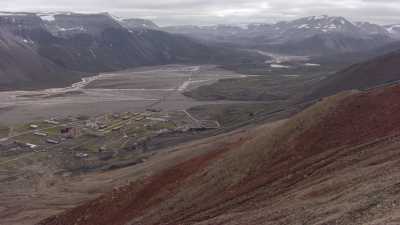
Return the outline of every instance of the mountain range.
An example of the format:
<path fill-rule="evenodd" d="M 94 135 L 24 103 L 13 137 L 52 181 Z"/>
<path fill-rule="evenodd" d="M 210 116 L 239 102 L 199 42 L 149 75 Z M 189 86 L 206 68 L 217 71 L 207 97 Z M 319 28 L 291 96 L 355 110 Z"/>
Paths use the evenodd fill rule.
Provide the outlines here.
<path fill-rule="evenodd" d="M 383 26 L 366 22 L 352 22 L 342 17 L 332 17 L 324 15 L 325 16 L 314 16 L 302 18 L 291 21 L 284 21 L 273 24 L 250 24 L 243 26 L 224 25 L 208 26 L 184 26 L 166 27 L 162 29 L 172 33 L 177 33 L 189 36 L 207 42 L 214 42 L 223 43 L 227 45 L 238 45 L 247 48 L 253 48 L 280 53 L 303 55 L 316 55 L 345 53 L 369 50 L 382 46 L 398 39 L 400 31 L 396 25 L 387 26 Z"/>
<path fill-rule="evenodd" d="M 270 111 L 264 116 L 279 115 L 279 119 L 265 124 L 258 124 L 269 119 L 252 112 L 247 113 L 253 122 L 227 133 L 215 133 L 210 137 L 172 147 L 160 152 L 149 152 L 152 156 L 121 168 L 93 173 L 88 177 L 78 173 L 69 181 L 66 175 L 58 185 L 65 185 L 64 195 L 58 195 L 52 180 L 45 180 L 34 188 L 46 187 L 57 199 L 48 203 L 48 208 L 38 208 L 22 216 L 33 217 L 37 211 L 43 210 L 51 216 L 41 221 L 37 225 L 218 225 L 278 225 L 287 224 L 332 225 L 365 224 L 371 225 L 400 224 L 400 166 L 400 113 L 400 84 L 400 25 L 383 26 L 365 22 L 352 22 L 342 17 L 316 16 L 273 24 L 160 27 L 150 21 L 141 19 L 121 19 L 106 13 L 96 14 L 58 13 L 4 13 L 0 13 L 0 90 L 55 87 L 68 84 L 87 76 L 103 72 L 127 69 L 139 66 L 181 63 L 245 64 L 252 66 L 254 61 L 283 72 L 228 79 L 231 83 L 253 78 L 268 79 L 278 91 L 286 88 L 295 90 L 294 98 L 301 98 L 300 103 L 284 99 L 262 101 L 267 104 L 288 102 L 289 106 Z M 287 74 L 284 63 L 266 62 L 269 52 L 323 57 L 327 60 L 354 55 L 366 55 L 368 59 L 330 74 L 319 72 L 308 80 L 301 80 L 301 75 Z M 78 195 L 100 194 L 88 201 L 70 202 L 68 198 L 79 191 Z M 97 193 L 98 179 L 109 184 L 120 184 L 120 186 Z M 300 61 L 306 69 L 325 68 L 316 61 Z M 292 81 L 309 89 L 305 99 Z M 184 110 L 191 120 L 203 122 Z M 286 87 L 278 79 L 291 80 Z M 138 118 L 128 122 L 142 126 Z M 19 173 L 12 178 L 2 180 L 9 182 L 20 177 Z M 72 183 L 81 177 L 86 182 Z M 34 196 L 41 201 L 43 192 Z M 57 174 L 64 176 L 63 170 L 55 170 Z M 82 184 L 87 192 L 78 190 Z M 65 209 L 62 213 L 54 215 L 56 211 Z M 116 174 L 124 181 L 117 182 Z M 61 200 L 68 206 L 58 205 Z M 253 50 L 264 51 L 264 55 Z M 291 114 L 303 109 L 299 114 Z M 4 209 L 5 214 L 13 214 Z"/>
<path fill-rule="evenodd" d="M 399 48 L 400 26 L 396 25 L 383 26 L 366 22 L 352 22 L 342 17 L 314 16 L 270 24 L 249 24 L 245 26 L 220 25 L 216 26 L 194 26 L 160 27 L 151 21 L 142 19 L 121 19 L 107 13 L 91 14 L 84 14 L 64 12 L 30 13 L 18 13 L 0 12 L 0 57 L 2 58 L 0 72 L 0 90 L 42 88 L 66 85 L 78 81 L 83 77 L 99 73 L 125 69 L 140 66 L 174 63 L 205 63 L 222 64 L 245 63 L 257 61 L 262 63 L 269 57 L 247 49 L 252 49 L 280 53 L 321 57 L 329 61 L 334 61 L 342 58 L 383 55 Z"/>
<path fill-rule="evenodd" d="M 3 66 L 0 70 L 0 90 L 20 88 L 28 89 L 61 86 L 77 81 L 83 76 L 87 76 L 98 73 L 126 69 L 139 66 L 156 65 L 175 63 L 186 63 L 239 62 L 243 60 L 265 60 L 266 57 L 244 51 L 227 49 L 208 46 L 183 36 L 167 33 L 156 29 L 156 25 L 149 21 L 137 19 L 124 20 L 114 17 L 107 13 L 93 14 L 61 13 L 8 13 L 2 12 L 0 16 L 0 38 L 3 42 L 0 48 L 0 52 L 5 52 L 0 56 L 7 59 L 2 62 Z"/>

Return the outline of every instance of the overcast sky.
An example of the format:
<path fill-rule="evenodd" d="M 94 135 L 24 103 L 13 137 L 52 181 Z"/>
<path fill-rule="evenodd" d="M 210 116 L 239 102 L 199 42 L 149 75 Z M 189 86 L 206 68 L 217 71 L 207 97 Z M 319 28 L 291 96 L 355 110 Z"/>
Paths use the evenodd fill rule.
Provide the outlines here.
<path fill-rule="evenodd" d="M 4 11 L 66 11 L 89 12 L 109 12 L 118 16 L 125 17 L 135 17 L 151 19 L 160 25 L 171 25 L 194 24 L 201 25 L 227 23 L 272 22 L 280 20 L 287 20 L 305 16 L 318 15 L 322 15 L 343 16 L 355 21 L 369 21 L 381 24 L 385 24 L 400 23 L 400 0 L 0 0 L 0 9 Z"/>

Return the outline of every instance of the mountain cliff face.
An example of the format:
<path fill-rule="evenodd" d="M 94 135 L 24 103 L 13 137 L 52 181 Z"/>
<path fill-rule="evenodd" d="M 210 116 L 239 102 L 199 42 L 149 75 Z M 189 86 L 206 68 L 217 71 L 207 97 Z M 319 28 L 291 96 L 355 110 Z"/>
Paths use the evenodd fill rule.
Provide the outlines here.
<path fill-rule="evenodd" d="M 0 16 L 0 90 L 7 90 L 17 88 L 29 89 L 34 87 L 39 88 L 43 88 L 51 86 L 58 86 L 78 80 L 84 73 L 69 71 L 61 67 L 52 61 L 42 56 L 38 52 L 39 44 L 32 40 L 41 35 L 44 40 L 49 37 L 44 31 L 44 26 L 40 19 L 34 15 L 28 14 L 10 14 L 12 15 Z"/>
<path fill-rule="evenodd" d="M 292 118 L 288 120 L 260 127 L 248 133 L 232 134 L 228 141 L 222 137 L 217 141 L 194 145 L 171 158 L 157 161 L 166 166 L 145 173 L 142 178 L 120 188 L 115 188 L 112 192 L 64 213 L 42 221 L 39 225 L 62 225 L 66 224 L 87 225 L 124 225 L 133 224 L 154 225 L 158 224 L 167 225 L 183 224 L 188 225 L 261 225 L 302 224 L 315 225 L 398 224 L 399 192 L 398 178 L 400 174 L 398 167 L 400 156 L 398 152 L 400 125 L 399 103 L 400 88 L 397 86 L 365 92 L 349 92 L 327 98 Z"/>
<path fill-rule="evenodd" d="M 14 88 L 29 88 L 31 84 L 35 84 L 36 87 L 43 88 L 50 86 L 57 86 L 74 81 L 80 78 L 83 74 L 71 71 L 67 71 L 49 60 L 39 55 L 29 41 L 23 38 L 15 39 L 13 35 L 6 32 L 0 32 L 0 90 L 8 90 Z"/>

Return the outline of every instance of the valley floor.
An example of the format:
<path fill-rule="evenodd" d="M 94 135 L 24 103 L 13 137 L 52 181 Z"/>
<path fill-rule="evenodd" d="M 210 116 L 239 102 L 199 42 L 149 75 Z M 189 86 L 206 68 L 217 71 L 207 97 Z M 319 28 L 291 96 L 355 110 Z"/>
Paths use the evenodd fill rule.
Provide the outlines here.
<path fill-rule="evenodd" d="M 75 163 L 85 163 L 82 161 L 93 161 L 91 155 L 89 159 L 75 159 L 70 157 L 66 157 L 66 150 L 51 150 L 29 154 L 24 154 L 13 161 L 5 161 L 0 156 L 0 193 L 0 224 L 15 225 L 31 225 L 49 216 L 57 214 L 97 197 L 102 194 L 112 191 L 114 187 L 126 185 L 139 179 L 157 172 L 179 161 L 203 154 L 213 149 L 217 146 L 225 145 L 250 132 L 250 130 L 242 129 L 231 133 L 196 141 L 160 151 L 146 153 L 141 156 L 140 162 L 125 168 L 109 170 L 95 170 L 89 173 L 82 173 L 78 171 L 75 175 L 61 168 L 57 167 L 61 160 L 76 161 Z M 191 150 L 196 148 L 196 152 Z"/>
<path fill-rule="evenodd" d="M 211 84 L 221 79 L 232 78 L 240 78 L 246 76 L 218 68 L 212 65 L 193 66 L 181 65 L 169 65 L 164 66 L 142 68 L 106 74 L 102 74 L 93 78 L 87 78 L 82 82 L 75 84 L 68 88 L 51 89 L 39 91 L 22 91 L 0 92 L 0 119 L 3 123 L 12 124 L 41 119 L 53 118 L 61 118 L 69 116 L 86 115 L 98 115 L 110 112 L 141 111 L 151 108 L 155 108 L 165 110 L 181 110 L 195 106 L 208 104 L 216 102 L 201 102 L 186 97 L 181 93 L 202 85 Z M 228 104 L 233 102 L 225 101 L 218 101 L 218 104 Z"/>
<path fill-rule="evenodd" d="M 205 85 L 214 83 L 221 79 L 232 78 L 239 79 L 247 77 L 212 65 L 193 66 L 181 65 L 167 65 L 156 67 L 141 68 L 86 78 L 70 87 L 33 91 L 22 91 L 0 92 L 0 183 L 0 224 L 13 225 L 28 225 L 94 198 L 101 194 L 109 191 L 115 186 L 123 185 L 146 173 L 151 173 L 159 157 L 168 155 L 185 147 L 164 149 L 180 143 L 205 137 L 235 129 L 237 121 L 250 120 L 254 119 L 253 113 L 267 113 L 276 109 L 266 101 L 199 101 L 184 96 L 183 92 Z M 66 128 L 72 128 L 80 130 L 78 136 L 72 139 L 65 139 L 59 131 Z M 202 145 L 217 138 L 212 138 L 204 141 L 193 142 L 189 145 Z M 213 127 L 210 133 L 204 132 L 202 127 Z M 217 136 L 224 139 L 232 134 Z M 226 114 L 230 109 L 235 110 L 233 114 Z M 92 127 L 91 123 L 106 128 Z M 197 106 L 196 110 L 188 110 Z"/>
<path fill-rule="evenodd" d="M 36 91 L 22 91 L 0 92 L 0 119 L 3 123 L 0 127 L 0 183 L 0 224 L 13 225 L 27 225 L 81 204 L 111 190 L 116 186 L 122 186 L 151 175 L 178 162 L 213 151 L 217 148 L 227 148 L 243 142 L 244 138 L 254 136 L 260 130 L 253 127 L 267 121 L 276 121 L 286 118 L 308 105 L 293 105 L 289 99 L 298 89 L 304 89 L 304 84 L 310 80 L 314 80 L 314 76 L 294 77 L 285 75 L 284 70 L 277 74 L 246 76 L 212 65 L 191 66 L 185 65 L 167 65 L 155 67 L 140 68 L 95 76 L 84 80 L 69 87 Z M 250 99 L 214 100 L 198 100 L 187 97 L 183 94 L 201 87 L 215 84 L 220 81 L 232 82 L 236 85 L 249 84 L 246 88 L 256 82 L 271 93 L 282 95 L 279 99 L 269 97 L 258 101 Z M 63 128 L 78 128 L 80 134 L 75 139 L 64 139 L 60 133 Z M 270 129 L 277 123 L 267 123 L 263 128 Z M 58 121 L 57 125 L 49 125 L 49 121 Z M 101 126 L 95 128 L 91 127 L 91 122 Z M 282 84 L 287 84 L 284 89 Z"/>

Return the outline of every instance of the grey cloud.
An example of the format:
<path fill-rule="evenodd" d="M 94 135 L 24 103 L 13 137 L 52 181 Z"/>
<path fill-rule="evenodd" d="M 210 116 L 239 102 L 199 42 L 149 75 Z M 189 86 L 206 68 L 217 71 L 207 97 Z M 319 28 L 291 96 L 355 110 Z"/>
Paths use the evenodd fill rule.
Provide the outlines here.
<path fill-rule="evenodd" d="M 304 16 L 325 14 L 339 16 L 344 16 L 354 20 L 366 20 L 379 23 L 400 23 L 400 3 L 396 0 L 293 0 L 289 1 L 275 0 L 39 0 L 0 0 L 0 9 L 11 11 L 50 11 L 54 10 L 61 11 L 102 12 L 107 11 L 123 17 L 134 17 L 151 18 L 161 25 L 182 24 L 206 24 L 229 23 L 270 22 L 280 20 L 291 19 Z"/>

